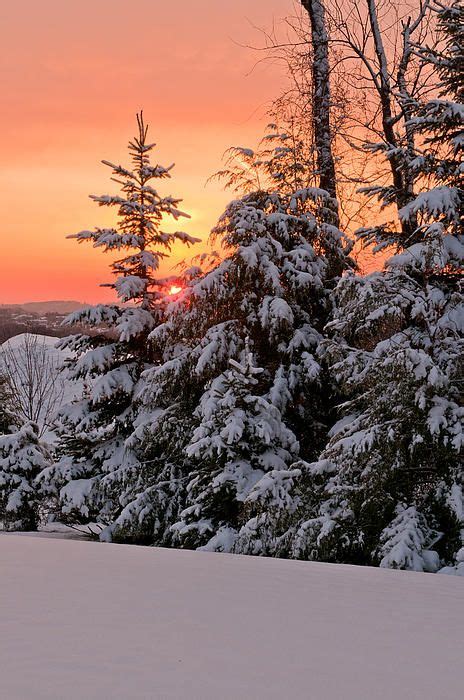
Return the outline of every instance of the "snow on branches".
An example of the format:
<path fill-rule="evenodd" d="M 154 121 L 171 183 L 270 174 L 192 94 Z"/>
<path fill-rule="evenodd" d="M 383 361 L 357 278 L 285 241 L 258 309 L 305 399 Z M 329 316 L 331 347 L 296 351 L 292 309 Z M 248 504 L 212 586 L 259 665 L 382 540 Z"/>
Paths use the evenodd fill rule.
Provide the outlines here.
<path fill-rule="evenodd" d="M 40 492 L 37 482 L 38 475 L 51 464 L 51 457 L 46 448 L 39 440 L 39 429 L 37 425 L 31 422 L 27 422 L 18 430 L 0 436 L 0 529 L 9 530 L 36 530 L 39 524 Z"/>
<path fill-rule="evenodd" d="M 156 276 L 161 262 L 169 253 L 174 243 L 179 241 L 188 246 L 200 240 L 182 232 L 167 233 L 162 226 L 167 216 L 175 220 L 187 216 L 179 209 L 180 199 L 160 194 L 153 182 L 170 178 L 172 166 L 152 165 L 150 159 L 155 145 L 147 140 L 148 129 L 141 113 L 137 115 L 137 134 L 128 147 L 133 166 L 127 168 L 108 161 L 102 162 L 112 170 L 112 180 L 120 187 L 120 194 L 92 196 L 97 205 L 114 209 L 119 223 L 116 227 L 82 231 L 70 237 L 80 242 L 89 242 L 106 252 L 119 251 L 123 256 L 110 264 L 116 280 L 109 285 L 116 293 L 119 302 L 80 309 L 65 320 L 68 325 L 83 323 L 93 327 L 95 334 L 87 336 L 71 336 L 60 343 L 74 354 L 68 365 L 69 377 L 84 382 L 84 392 L 81 399 L 62 409 L 57 420 L 61 461 L 43 476 L 44 488 L 58 500 L 66 517 L 81 519 L 93 518 L 107 525 L 120 513 L 125 500 L 115 492 L 113 472 L 122 480 L 129 478 L 138 462 L 137 457 L 124 444 L 134 431 L 139 408 L 138 394 L 141 389 L 143 371 L 153 363 L 154 358 L 148 338 L 150 332 L 162 321 L 167 304 L 165 282 Z"/>

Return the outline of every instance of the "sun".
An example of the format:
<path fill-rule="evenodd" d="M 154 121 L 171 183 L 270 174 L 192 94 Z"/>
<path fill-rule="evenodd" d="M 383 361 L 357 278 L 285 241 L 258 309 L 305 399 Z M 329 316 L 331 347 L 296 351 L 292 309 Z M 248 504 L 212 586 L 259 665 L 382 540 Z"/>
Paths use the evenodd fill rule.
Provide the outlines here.
<path fill-rule="evenodd" d="M 174 285 L 172 285 L 169 290 L 168 294 L 171 295 L 175 295 L 182 291 L 182 287 Z"/>

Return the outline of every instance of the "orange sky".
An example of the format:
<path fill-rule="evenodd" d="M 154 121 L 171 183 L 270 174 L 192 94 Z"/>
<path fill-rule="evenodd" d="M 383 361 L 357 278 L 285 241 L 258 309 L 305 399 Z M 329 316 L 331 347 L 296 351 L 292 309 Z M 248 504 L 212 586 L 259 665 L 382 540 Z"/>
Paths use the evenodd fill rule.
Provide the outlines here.
<path fill-rule="evenodd" d="M 102 253 L 64 238 L 66 234 L 109 223 L 108 214 L 89 200 L 87 194 L 113 191 L 108 179 L 109 170 L 98 162 L 103 158 L 115 161 L 125 160 L 126 142 L 134 134 L 135 112 L 143 107 L 153 140 L 159 144 L 158 157 L 162 164 L 176 163 L 172 180 L 163 183 L 163 193 L 184 197 L 184 208 L 193 218 L 182 228 L 205 239 L 230 196 L 217 185 L 205 185 L 206 179 L 220 167 L 222 152 L 230 145 L 254 145 L 265 124 L 264 112 L 267 102 L 278 93 L 283 80 L 283 69 L 266 63 L 253 69 L 257 55 L 237 44 L 260 43 L 260 37 L 253 25 L 270 28 L 273 21 L 285 16 L 293 8 L 293 0 L 117 0 L 79 0 L 78 4 L 58 0 L 6 0 L 2 4 L 0 34 L 0 82 L 2 102 L 0 113 L 0 149 L 1 247 L 0 303 L 53 299 L 76 299 L 91 302 L 109 298 L 109 292 L 98 288 L 99 283 L 108 279 L 108 261 Z"/>

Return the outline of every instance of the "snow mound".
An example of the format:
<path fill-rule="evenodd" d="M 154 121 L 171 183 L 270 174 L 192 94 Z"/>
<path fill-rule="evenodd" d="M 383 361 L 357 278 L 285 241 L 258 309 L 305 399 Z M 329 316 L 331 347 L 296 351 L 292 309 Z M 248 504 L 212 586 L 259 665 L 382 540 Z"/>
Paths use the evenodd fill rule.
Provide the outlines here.
<path fill-rule="evenodd" d="M 29 335 L 33 335 L 40 344 L 46 345 L 52 353 L 58 356 L 63 352 L 55 347 L 60 338 L 53 336 L 49 336 L 38 334 L 33 334 L 23 333 L 12 337 L 5 341 L 0 347 L 20 348 L 23 346 L 25 341 Z"/>
<path fill-rule="evenodd" d="M 367 568 L 250 557 L 27 537 L 0 536 L 1 680 L 2 696 L 10 700 L 145 699 L 227 700 L 240 698 L 310 700 L 455 700 L 462 693 L 462 650 L 464 642 L 464 589 L 461 578 Z"/>
<path fill-rule="evenodd" d="M 37 390 L 38 384 L 34 374 L 32 379 L 30 367 L 31 357 L 37 357 L 37 372 L 49 372 L 53 368 L 57 375 L 67 358 L 71 357 L 72 353 L 68 350 L 63 350 L 55 346 L 61 338 L 37 334 L 22 333 L 15 336 L 0 344 L 0 370 L 3 365 L 10 368 L 6 373 L 12 373 L 24 393 L 24 397 L 28 396 L 28 386 L 35 387 L 34 395 L 38 397 L 34 402 L 39 402 L 39 410 L 36 417 L 36 421 L 42 429 L 57 410 L 63 405 L 71 402 L 81 394 L 83 385 L 82 381 L 71 381 L 68 377 L 66 371 L 60 374 L 53 389 L 44 389 L 47 380 L 43 380 L 42 389 Z M 40 397 L 45 394 L 47 404 L 55 395 L 54 404 L 50 412 L 48 406 L 40 407 Z M 43 438 L 52 443 L 55 438 L 53 431 L 47 430 Z M 28 360 L 25 350 L 26 345 L 33 343 Z M 21 403 L 28 403 L 27 399 L 23 398 Z M 6 351 L 7 357 L 2 356 L 2 351 Z M 10 358 L 12 353 L 16 359 Z"/>

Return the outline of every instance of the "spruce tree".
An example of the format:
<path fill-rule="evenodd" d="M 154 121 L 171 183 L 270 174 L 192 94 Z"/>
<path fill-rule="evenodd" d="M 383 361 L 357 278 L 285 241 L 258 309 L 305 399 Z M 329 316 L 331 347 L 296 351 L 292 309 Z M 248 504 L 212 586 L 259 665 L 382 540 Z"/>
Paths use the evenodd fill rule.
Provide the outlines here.
<path fill-rule="evenodd" d="M 442 532 L 436 543 L 428 540 L 423 548 L 434 545 L 443 561 L 448 561 L 459 543 L 462 513 L 462 478 L 463 418 L 461 381 L 463 369 L 463 297 L 461 293 L 444 289 L 418 276 L 417 265 L 411 270 L 394 257 L 386 270 L 363 278 L 348 275 L 339 285 L 335 293 L 336 302 L 335 317 L 328 329 L 332 336 L 324 345 L 335 378 L 345 393 L 345 402 L 341 407 L 341 420 L 332 428 L 330 439 L 319 460 L 308 468 L 310 487 L 321 498 L 316 513 L 309 513 L 308 524 L 302 524 L 295 546 L 297 555 L 345 562 L 374 564 L 379 562 L 381 533 L 396 517 L 398 506 L 413 507 L 428 521 L 427 530 Z"/>
<path fill-rule="evenodd" d="M 153 351 L 164 360 L 145 373 L 144 405 L 148 415 L 156 417 L 138 428 L 138 450 L 153 468 L 145 472 L 136 489 L 126 489 L 132 500 L 112 528 L 113 539 L 139 532 L 143 521 L 156 544 L 167 544 L 178 530 L 171 528 L 177 523 L 184 523 L 186 506 L 190 503 L 192 483 L 198 470 L 198 459 L 192 451 L 192 441 L 205 399 L 215 382 L 222 382 L 230 360 L 243 361 L 246 341 L 260 369 L 259 396 L 278 412 L 285 427 L 296 436 L 303 457 L 315 458 L 324 444 L 336 391 L 318 357 L 323 328 L 330 312 L 331 293 L 340 274 L 355 265 L 349 257 L 351 244 L 333 224 L 333 200 L 324 190 L 308 185 L 308 174 L 299 167 L 303 162 L 284 132 L 275 129 L 271 144 L 268 139 L 262 152 L 240 148 L 233 151 L 246 161 L 244 170 L 224 172 L 243 194 L 231 202 L 212 233 L 212 240 L 221 247 L 210 270 L 204 273 L 196 266 L 186 270 L 183 290 L 173 301 L 163 322 L 150 333 Z M 182 540 L 186 546 L 202 546 L 214 536 L 212 529 L 202 534 L 189 513 L 190 536 Z M 206 493 L 214 492 L 214 471 L 205 470 L 203 476 L 210 475 L 211 484 L 202 483 Z M 234 509 L 242 507 L 232 488 L 223 504 L 235 499 Z M 181 496 L 175 501 L 164 496 L 167 492 Z M 256 501 L 256 509 L 267 500 L 264 496 Z M 233 520 L 234 533 L 240 522 Z M 159 501 L 160 491 L 163 495 L 163 506 Z"/>
<path fill-rule="evenodd" d="M 387 568 L 404 569 L 418 571 L 423 571 L 432 565 L 432 570 L 437 569 L 437 556 L 430 558 L 430 554 L 437 554 L 426 550 L 427 543 L 433 540 L 436 533 L 431 532 L 423 515 L 417 512 L 415 507 L 409 507 L 399 504 L 396 509 L 396 516 L 391 523 L 382 533 L 380 540 L 380 567 Z"/>
<path fill-rule="evenodd" d="M 85 389 L 81 399 L 61 409 L 57 421 L 60 463 L 42 475 L 42 488 L 59 499 L 64 517 L 83 521 L 94 520 L 107 525 L 125 506 L 120 485 L 141 468 L 136 456 L 125 444 L 135 429 L 141 375 L 148 366 L 156 361 L 148 341 L 149 334 L 162 318 L 167 293 L 166 282 L 157 278 L 159 266 L 177 240 L 188 245 L 198 240 L 182 232 L 168 233 L 163 228 L 163 219 L 170 217 L 175 220 L 185 215 L 178 208 L 181 199 L 160 195 L 152 183 L 169 177 L 172 166 L 152 165 L 150 157 L 155 145 L 147 140 L 147 128 L 141 112 L 137 117 L 138 133 L 128 146 L 132 164 L 130 168 L 103 161 L 112 171 L 112 179 L 120 186 L 120 193 L 113 195 L 90 196 L 98 205 L 112 208 L 118 216 L 118 225 L 113 228 L 98 228 L 71 236 L 79 242 L 91 243 L 105 252 L 120 252 L 122 256 L 110 265 L 116 280 L 109 285 L 118 297 L 115 303 L 87 307 L 70 315 L 66 322 L 70 325 L 83 323 L 95 328 L 95 334 L 71 336 L 62 341 L 61 347 L 73 351 L 74 358 L 69 367 L 70 378 L 84 381 Z"/>
<path fill-rule="evenodd" d="M 333 373 L 346 393 L 340 422 L 332 428 L 330 441 L 318 461 L 307 467 L 306 474 L 318 505 L 302 520 L 293 544 L 295 555 L 338 561 L 428 570 L 460 563 L 464 541 L 464 496 L 462 379 L 464 367 L 464 300 L 461 283 L 464 254 L 461 167 L 463 105 L 449 98 L 462 99 L 462 79 L 456 58 L 463 55 L 462 32 L 456 31 L 456 15 L 463 12 L 458 3 L 439 11 L 444 38 L 443 53 L 423 52 L 424 60 L 432 60 L 443 79 L 442 85 L 448 96 L 416 106 L 411 125 L 422 136 L 424 148 L 416 157 L 414 166 L 424 189 L 399 212 L 403 219 L 417 222 L 412 241 L 387 262 L 384 271 L 361 278 L 350 275 L 341 280 L 335 292 L 334 317 L 327 330 L 332 337 L 324 345 Z"/>

